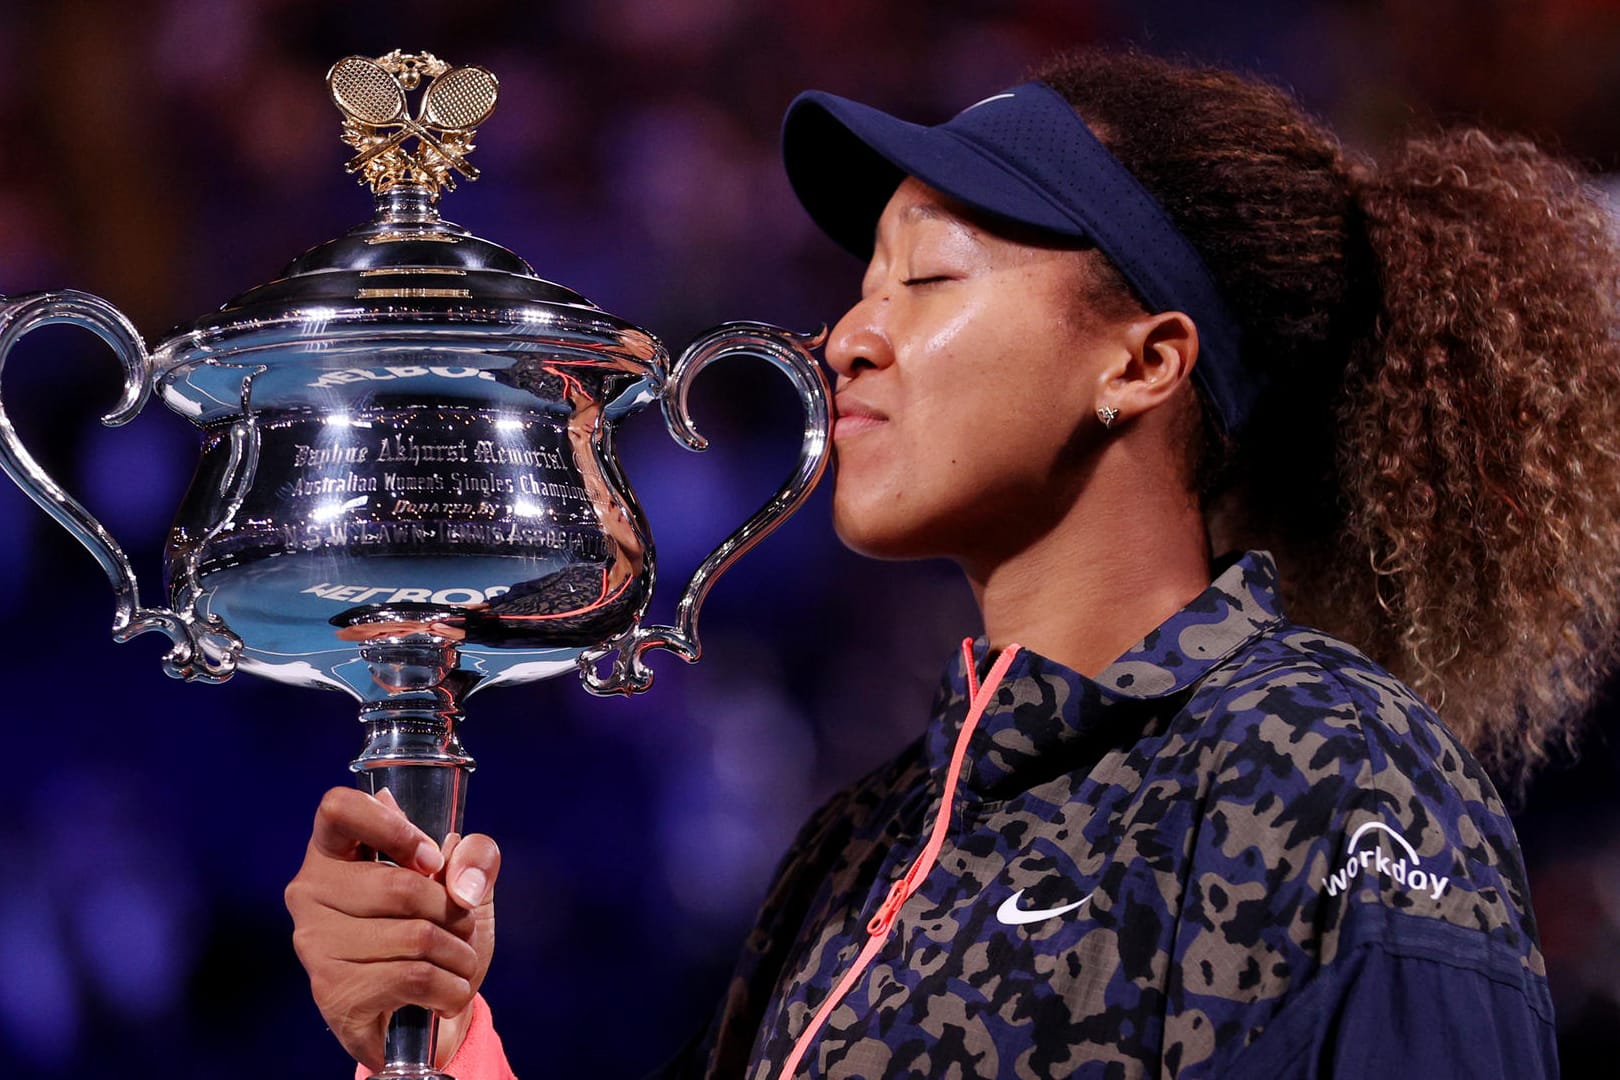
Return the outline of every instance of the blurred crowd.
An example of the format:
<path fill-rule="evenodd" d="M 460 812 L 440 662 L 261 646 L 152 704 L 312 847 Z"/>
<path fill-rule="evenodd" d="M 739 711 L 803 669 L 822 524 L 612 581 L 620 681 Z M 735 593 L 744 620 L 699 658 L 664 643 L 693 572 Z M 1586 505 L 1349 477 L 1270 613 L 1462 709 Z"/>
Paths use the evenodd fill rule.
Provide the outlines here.
<path fill-rule="evenodd" d="M 501 103 L 476 140 L 483 179 L 444 196 L 444 215 L 524 255 L 539 271 L 678 345 L 712 322 L 749 317 L 804 329 L 835 320 L 857 289 L 859 266 L 812 229 L 777 165 L 776 127 L 795 92 L 816 86 L 931 120 L 1006 85 L 1055 48 L 1121 43 L 1233 65 L 1285 83 L 1369 153 L 1413 128 L 1457 121 L 1528 133 L 1602 174 L 1620 165 L 1620 4 L 1613 0 L 1241 0 L 1214 6 L 1179 0 L 613 0 L 552 4 L 218 0 L 28 3 L 0 2 L 0 294 L 73 286 L 109 298 L 152 340 L 274 274 L 295 255 L 369 216 L 369 197 L 342 172 L 347 153 L 321 76 L 336 58 L 401 48 L 492 68 L 501 80 Z M 464 740 L 478 760 L 467 820 L 502 843 L 501 945 L 486 988 L 518 1074 L 640 1075 L 704 1023 L 775 859 L 819 800 L 917 735 L 952 642 L 977 631 L 970 602 L 951 567 L 871 564 L 842 550 L 830 532 L 825 493 L 721 582 L 705 612 L 705 660 L 691 669 L 663 658 L 653 692 L 629 702 L 592 699 L 570 677 L 473 698 Z M 109 641 L 110 597 L 93 561 L 9 485 L 0 485 L 0 617 L 7 621 L 8 777 L 0 792 L 11 847 L 0 900 L 0 1043 L 23 1076 L 346 1075 L 346 1060 L 309 1003 L 281 902 L 321 790 L 344 781 L 361 732 L 345 699 L 241 678 L 223 687 L 184 686 L 161 677 L 157 638 Z M 1612 708 L 1598 716 L 1578 762 L 1561 760 L 1532 791 L 1519 818 L 1572 1077 L 1620 1052 L 1620 760 Z M 108 431 L 94 420 L 117 397 L 116 367 L 81 334 L 51 329 L 19 348 L 4 376 L 7 408 L 38 457 L 125 541 L 155 602 L 162 536 L 196 461 L 196 431 L 155 404 L 130 426 Z M 661 619 L 700 558 L 778 484 L 795 460 L 796 401 L 774 371 L 737 361 L 701 379 L 692 409 L 714 448 L 700 457 L 676 448 L 653 412 L 625 422 L 619 454 L 659 541 Z"/>

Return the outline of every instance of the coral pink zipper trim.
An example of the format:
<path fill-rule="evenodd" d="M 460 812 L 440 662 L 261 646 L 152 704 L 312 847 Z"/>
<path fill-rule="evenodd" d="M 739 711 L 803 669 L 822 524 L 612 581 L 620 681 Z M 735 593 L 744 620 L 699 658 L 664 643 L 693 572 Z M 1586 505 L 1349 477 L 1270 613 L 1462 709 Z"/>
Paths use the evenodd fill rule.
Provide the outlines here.
<path fill-rule="evenodd" d="M 935 864 L 948 831 L 954 795 L 970 738 L 1002 679 L 1020 648 L 1017 644 L 1009 645 L 996 660 L 982 689 L 976 676 L 971 638 L 962 643 L 972 706 L 957 737 L 945 781 L 941 804 L 935 818 L 928 842 L 906 873 L 892 885 L 885 899 L 867 925 L 868 940 L 851 966 L 824 1001 L 796 1042 L 792 1052 L 779 1074 L 779 1080 L 786 1080 L 793 1076 L 809 1047 L 831 1013 L 854 985 L 886 940 L 900 909 Z"/>

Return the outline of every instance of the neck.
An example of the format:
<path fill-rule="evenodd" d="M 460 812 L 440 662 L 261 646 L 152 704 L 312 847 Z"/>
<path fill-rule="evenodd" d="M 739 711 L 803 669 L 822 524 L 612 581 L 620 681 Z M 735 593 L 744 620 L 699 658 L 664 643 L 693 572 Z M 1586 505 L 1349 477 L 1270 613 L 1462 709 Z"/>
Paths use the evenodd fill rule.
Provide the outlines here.
<path fill-rule="evenodd" d="M 1197 505 L 1179 485 L 1161 484 L 1131 465 L 1129 447 L 1122 442 L 1111 450 L 1117 462 L 1101 462 L 1065 516 L 1017 551 L 976 563 L 964 562 L 991 648 L 1002 648 L 1015 642 L 1092 678 L 1200 593 L 1210 583 L 1209 540 Z"/>

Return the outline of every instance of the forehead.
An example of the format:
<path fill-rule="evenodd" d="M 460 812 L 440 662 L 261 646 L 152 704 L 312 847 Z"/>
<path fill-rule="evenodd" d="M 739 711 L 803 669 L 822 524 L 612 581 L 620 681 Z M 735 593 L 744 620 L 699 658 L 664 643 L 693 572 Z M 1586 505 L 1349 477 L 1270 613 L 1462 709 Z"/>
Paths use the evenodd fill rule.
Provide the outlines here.
<path fill-rule="evenodd" d="M 952 252 L 951 258 L 985 270 L 1017 272 L 1036 276 L 1023 281 L 1023 287 L 1043 286 L 1075 300 L 1089 317 L 1102 296 L 1117 288 L 1126 305 L 1119 310 L 1134 312 L 1140 307 L 1111 270 L 1106 259 L 1091 240 L 1057 236 L 1031 227 L 994 218 L 964 204 L 914 178 L 906 178 L 890 198 L 877 224 L 875 246 L 862 280 L 863 296 L 886 275 L 918 269 L 910 264 L 920 250 Z"/>
<path fill-rule="evenodd" d="M 1005 221 L 974 209 L 914 178 L 907 177 L 889 199 L 876 225 L 876 241 L 880 248 L 886 241 L 896 241 L 908 233 L 931 227 L 945 226 L 990 248 L 1004 249 L 1012 253 L 1027 254 L 1095 250 L 1088 240 L 1056 236 L 1022 224 Z"/>
<path fill-rule="evenodd" d="M 914 178 L 906 178 L 889 199 L 877 223 L 877 238 L 881 242 L 886 234 L 907 227 L 930 222 L 938 222 L 976 233 L 983 231 L 980 223 L 974 221 L 971 210 L 933 188 Z"/>

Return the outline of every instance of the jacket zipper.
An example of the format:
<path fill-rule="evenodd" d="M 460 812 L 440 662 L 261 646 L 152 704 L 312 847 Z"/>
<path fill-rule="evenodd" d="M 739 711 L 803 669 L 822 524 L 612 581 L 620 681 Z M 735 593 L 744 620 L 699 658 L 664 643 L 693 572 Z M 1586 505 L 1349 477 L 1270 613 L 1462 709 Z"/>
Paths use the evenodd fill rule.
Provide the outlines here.
<path fill-rule="evenodd" d="M 962 643 L 971 703 L 970 710 L 958 734 L 945 780 L 941 803 L 925 846 L 906 873 L 892 884 L 885 898 L 867 924 L 868 939 L 853 963 L 823 1002 L 797 1040 L 791 1054 L 778 1075 L 780 1080 L 789 1080 L 795 1073 L 809 1047 L 832 1012 L 853 987 L 885 942 L 904 903 L 926 877 L 936 862 L 948 831 L 954 795 L 970 738 L 1020 648 L 1017 644 L 1010 644 L 995 661 L 982 688 L 976 676 L 971 638 Z"/>

